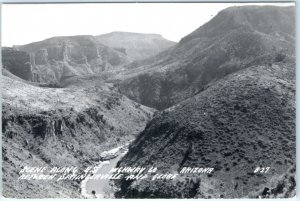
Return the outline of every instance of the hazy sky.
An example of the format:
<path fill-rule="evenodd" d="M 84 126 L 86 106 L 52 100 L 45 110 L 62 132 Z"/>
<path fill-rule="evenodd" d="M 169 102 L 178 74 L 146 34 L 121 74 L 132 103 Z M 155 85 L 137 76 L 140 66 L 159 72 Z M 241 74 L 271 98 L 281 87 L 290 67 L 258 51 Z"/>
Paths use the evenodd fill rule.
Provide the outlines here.
<path fill-rule="evenodd" d="M 122 3 L 100 3 L 96 4 L 91 4 L 2 4 L 2 20 L 1 24 L 2 36 L 2 46 L 20 45 L 42 40 L 55 36 L 80 35 L 97 35 L 114 31 L 123 31 L 145 33 L 157 33 L 170 40 L 177 41 L 211 19 L 214 16 L 221 10 L 229 6 L 244 5 L 248 4 L 218 3 Z M 270 5 L 286 6 L 295 4 L 280 3 L 275 4 Z"/>

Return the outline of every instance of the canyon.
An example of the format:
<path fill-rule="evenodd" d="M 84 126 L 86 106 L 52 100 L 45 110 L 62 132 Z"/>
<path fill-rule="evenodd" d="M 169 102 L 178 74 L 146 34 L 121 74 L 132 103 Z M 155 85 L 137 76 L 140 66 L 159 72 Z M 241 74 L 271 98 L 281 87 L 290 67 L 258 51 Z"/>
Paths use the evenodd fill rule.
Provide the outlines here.
<path fill-rule="evenodd" d="M 296 91 L 295 60 L 295 7 L 259 6 L 238 6 L 224 9 L 209 21 L 184 37 L 177 43 L 164 39 L 160 34 L 145 34 L 122 32 L 115 32 L 94 36 L 89 35 L 55 37 L 25 45 L 2 48 L 2 126 L 3 196 L 11 198 L 83 198 L 80 181 L 49 182 L 26 180 L 17 181 L 20 170 L 26 166 L 50 167 L 75 166 L 82 170 L 103 160 L 111 160 L 116 169 L 124 167 L 157 167 L 160 175 L 179 174 L 184 167 L 196 168 L 200 167 L 213 168 L 209 173 L 188 173 L 167 182 L 162 179 L 151 180 L 150 178 L 127 181 L 123 179 L 105 183 L 105 187 L 111 186 L 110 196 L 116 198 L 290 198 L 295 196 L 296 134 L 296 112 L 295 95 Z M 125 155 L 105 159 L 102 153 L 130 143 Z M 259 167 L 271 167 L 267 174 L 254 172 Z"/>

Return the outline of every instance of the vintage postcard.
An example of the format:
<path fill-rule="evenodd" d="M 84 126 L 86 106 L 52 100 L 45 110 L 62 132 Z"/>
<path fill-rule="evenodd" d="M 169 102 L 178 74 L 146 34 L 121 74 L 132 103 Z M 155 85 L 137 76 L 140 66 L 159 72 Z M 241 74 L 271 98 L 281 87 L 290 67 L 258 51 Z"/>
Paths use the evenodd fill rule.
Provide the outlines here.
<path fill-rule="evenodd" d="M 1 41 L 2 75 L 1 79 L 2 111 L 2 196 L 6 198 L 176 198 L 293 198 L 296 194 L 296 110 L 295 3 L 236 3 L 46 3 L 16 4 L 3 3 L 1 7 Z"/>

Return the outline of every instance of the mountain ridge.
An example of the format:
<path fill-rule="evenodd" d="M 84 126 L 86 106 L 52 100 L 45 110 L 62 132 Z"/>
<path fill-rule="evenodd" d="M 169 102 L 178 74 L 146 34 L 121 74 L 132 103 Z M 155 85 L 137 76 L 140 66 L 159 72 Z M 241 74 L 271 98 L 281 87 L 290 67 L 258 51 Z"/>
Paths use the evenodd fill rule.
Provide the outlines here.
<path fill-rule="evenodd" d="M 200 27 L 190 34 L 185 37 L 177 44 L 173 47 L 151 58 L 141 61 L 128 64 L 127 71 L 122 72 L 117 79 L 119 79 L 121 91 L 130 98 L 145 105 L 159 109 L 164 109 L 192 96 L 202 90 L 210 82 L 238 70 L 258 63 L 264 64 L 273 63 L 276 59 L 295 56 L 295 26 L 295 16 L 294 7 L 285 8 L 277 7 L 249 7 L 245 6 L 232 9 L 226 9 L 222 11 L 210 21 Z M 289 16 L 289 18 L 285 17 L 278 22 L 277 26 L 272 28 L 272 32 L 268 34 L 263 33 L 248 25 L 257 23 L 257 19 L 262 19 L 266 18 L 265 22 L 271 18 L 272 14 L 278 16 Z M 240 15 L 245 15 L 244 12 L 249 16 L 254 8 L 255 17 L 248 19 L 251 23 L 244 20 L 242 24 L 240 21 L 231 21 L 233 15 L 238 19 Z M 156 88 L 145 93 L 147 86 L 143 87 L 143 83 L 145 80 Z M 292 27 L 287 30 L 290 35 L 280 31 L 286 27 Z M 275 23 L 272 18 L 270 22 Z M 236 14 L 236 10 L 240 11 Z M 169 94 L 165 94 L 166 90 Z"/>
<path fill-rule="evenodd" d="M 32 71 L 29 80 L 34 82 L 53 83 L 58 84 L 66 78 L 77 76 L 83 76 L 102 73 L 108 71 L 117 72 L 123 70 L 123 66 L 136 59 L 133 55 L 128 54 L 126 48 L 130 48 L 129 52 L 133 52 L 135 54 L 140 54 L 139 58 L 144 58 L 163 50 L 168 47 L 174 44 L 174 43 L 163 38 L 158 34 L 145 34 L 125 32 L 112 32 L 115 34 L 121 34 L 122 35 L 119 41 L 115 41 L 114 44 L 122 43 L 122 37 L 130 36 L 129 45 L 124 47 L 120 45 L 108 46 L 99 42 L 101 35 L 96 36 L 88 35 L 60 36 L 51 37 L 41 41 L 34 42 L 24 45 L 17 45 L 12 48 L 16 53 L 21 51 L 25 52 L 30 56 L 31 70 Z M 144 44 L 148 39 L 147 46 Z M 143 39 L 138 39 L 141 35 Z M 107 34 L 103 37 L 110 36 Z M 141 46 L 146 46 L 143 48 L 139 47 Z M 109 45 L 112 41 L 110 40 Z"/>

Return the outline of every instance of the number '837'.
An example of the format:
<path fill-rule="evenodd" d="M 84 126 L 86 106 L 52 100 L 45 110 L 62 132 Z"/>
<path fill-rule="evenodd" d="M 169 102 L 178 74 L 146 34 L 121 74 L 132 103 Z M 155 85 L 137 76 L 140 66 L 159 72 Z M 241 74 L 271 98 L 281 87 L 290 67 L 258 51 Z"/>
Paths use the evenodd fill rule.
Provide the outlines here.
<path fill-rule="evenodd" d="M 269 171 L 270 167 L 256 167 L 254 171 L 254 173 L 267 173 Z"/>

